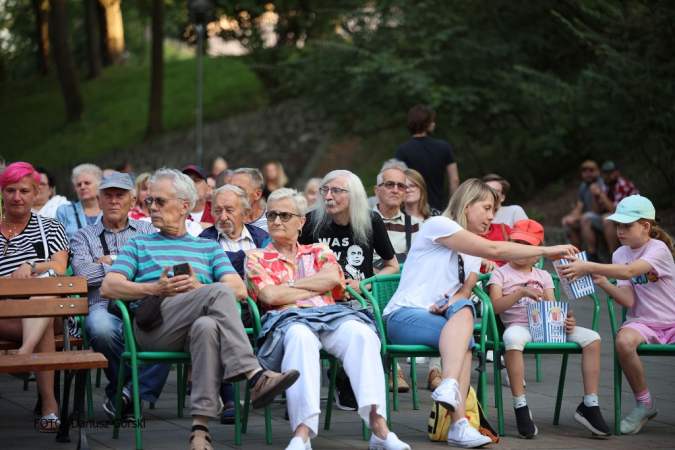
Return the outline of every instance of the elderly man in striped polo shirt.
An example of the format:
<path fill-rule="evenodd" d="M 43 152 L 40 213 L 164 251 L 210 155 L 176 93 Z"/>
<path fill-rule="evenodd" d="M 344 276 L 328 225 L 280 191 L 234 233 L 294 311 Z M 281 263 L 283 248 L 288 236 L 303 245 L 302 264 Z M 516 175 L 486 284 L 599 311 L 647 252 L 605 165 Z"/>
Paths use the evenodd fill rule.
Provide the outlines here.
<path fill-rule="evenodd" d="M 128 213 L 136 202 L 136 194 L 129 174 L 114 172 L 103 177 L 98 194 L 98 202 L 103 216 L 95 224 L 80 229 L 73 235 L 71 244 L 73 252 L 72 267 L 75 275 L 87 277 L 89 292 L 89 315 L 85 317 L 85 326 L 91 347 L 96 351 L 104 354 L 108 360 L 108 366 L 104 371 L 109 383 L 105 389 L 106 397 L 102 406 L 110 418 L 114 420 L 120 360 L 120 356 L 124 349 L 124 344 L 121 318 L 107 311 L 109 300 L 101 297 L 100 289 L 104 276 L 108 273 L 124 244 L 133 236 L 140 234 L 151 234 L 156 232 L 155 226 L 147 222 L 128 218 Z M 169 365 L 139 366 L 139 391 L 142 399 L 153 403 L 157 401 L 171 368 Z M 122 420 L 133 420 L 131 373 L 127 367 L 123 395 L 128 406 L 122 413 Z"/>
<path fill-rule="evenodd" d="M 244 282 L 233 268 L 227 256 L 219 244 L 213 241 L 190 236 L 185 229 L 185 220 L 199 196 L 193 182 L 185 175 L 174 169 L 159 169 L 151 178 L 150 196 L 146 200 L 153 223 L 160 231 L 154 234 L 134 236 L 125 244 L 113 266 L 103 280 L 101 295 L 106 298 L 128 300 L 142 299 L 133 325 L 135 337 L 142 349 L 149 351 L 187 351 L 192 355 L 193 383 L 191 399 L 191 412 L 193 419 L 191 445 L 197 448 L 210 447 L 208 420 L 217 413 L 219 405 L 218 396 L 221 383 L 248 379 L 251 387 L 251 401 L 254 408 L 264 407 L 299 378 L 299 373 L 293 369 L 281 374 L 263 370 L 253 352 L 240 318 L 236 302 L 244 300 L 247 294 Z M 150 304 L 160 305 L 158 316 L 151 314 L 144 321 L 139 309 Z M 174 274 L 174 267 L 188 262 L 186 274 Z"/>

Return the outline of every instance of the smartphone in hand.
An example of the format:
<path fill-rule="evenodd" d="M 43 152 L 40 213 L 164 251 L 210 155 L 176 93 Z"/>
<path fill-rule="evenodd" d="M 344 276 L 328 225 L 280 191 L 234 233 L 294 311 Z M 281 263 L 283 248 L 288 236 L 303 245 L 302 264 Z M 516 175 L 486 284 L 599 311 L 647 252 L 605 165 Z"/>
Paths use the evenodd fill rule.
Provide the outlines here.
<path fill-rule="evenodd" d="M 450 299 L 451 298 L 444 295 L 438 300 L 435 303 L 438 308 L 442 308 L 447 304 Z"/>
<path fill-rule="evenodd" d="M 174 265 L 173 268 L 174 276 L 183 275 L 189 275 L 190 273 L 190 267 L 189 263 L 181 263 L 183 264 Z"/>

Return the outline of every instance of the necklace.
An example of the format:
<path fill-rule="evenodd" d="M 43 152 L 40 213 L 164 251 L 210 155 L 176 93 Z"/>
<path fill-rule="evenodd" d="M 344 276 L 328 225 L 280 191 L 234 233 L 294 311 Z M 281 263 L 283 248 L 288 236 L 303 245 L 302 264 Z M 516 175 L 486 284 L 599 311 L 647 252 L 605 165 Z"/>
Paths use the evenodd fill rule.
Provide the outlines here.
<path fill-rule="evenodd" d="M 278 252 L 283 253 L 290 254 L 294 254 L 297 252 L 292 250 L 288 251 L 281 250 L 275 247 L 276 248 Z"/>
<path fill-rule="evenodd" d="M 20 229 L 22 225 L 20 224 L 14 224 L 10 223 L 7 219 L 7 218 L 6 214 L 3 218 L 4 221 L 7 226 L 8 230 L 8 235 L 7 240 L 11 239 L 16 236 L 20 233 L 19 229 Z"/>

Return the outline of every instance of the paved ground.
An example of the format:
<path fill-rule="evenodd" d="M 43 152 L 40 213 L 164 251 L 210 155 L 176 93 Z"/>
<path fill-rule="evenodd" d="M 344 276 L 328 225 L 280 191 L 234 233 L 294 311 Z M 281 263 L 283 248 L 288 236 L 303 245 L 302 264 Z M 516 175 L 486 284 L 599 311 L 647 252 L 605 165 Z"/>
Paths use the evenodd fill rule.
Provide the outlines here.
<path fill-rule="evenodd" d="M 571 418 L 583 395 L 579 356 L 570 356 L 560 426 L 552 425 L 560 362 L 560 356 L 543 356 L 543 381 L 536 383 L 533 356 L 526 359 L 527 398 L 540 434 L 533 440 L 520 440 L 516 432 L 510 392 L 507 387 L 504 394 L 506 434 L 499 443 L 487 447 L 496 449 L 527 448 L 574 449 L 603 448 L 635 450 L 641 448 L 675 448 L 675 403 L 667 392 L 675 392 L 675 358 L 644 358 L 650 388 L 660 409 L 659 416 L 645 426 L 639 435 L 604 438 L 595 438 Z M 53 435 L 36 433 L 33 422 L 37 418 L 32 412 L 36 396 L 33 384 L 28 392 L 21 390 L 21 381 L 1 373 L 0 382 L 0 449 L 76 449 L 77 433 L 71 432 L 72 443 L 66 444 L 55 443 Z M 179 420 L 176 415 L 176 376 L 172 374 L 155 410 L 145 409 L 144 449 L 187 449 L 191 420 L 187 417 Z M 402 394 L 401 410 L 392 414 L 393 430 L 415 449 L 445 448 L 443 443 L 430 443 L 426 431 L 431 403 L 428 390 L 420 389 L 420 410 L 413 411 L 411 394 Z M 321 430 L 319 437 L 311 441 L 314 449 L 326 449 L 367 448 L 367 443 L 361 440 L 361 426 L 356 414 L 335 409 L 331 431 Z M 284 405 L 276 404 L 272 407 L 274 444 L 268 447 L 265 443 L 263 416 L 255 412 L 251 415 L 248 432 L 243 438 L 243 449 L 284 449 L 290 437 L 289 425 L 284 419 Z M 602 351 L 602 370 L 599 396 L 605 420 L 613 429 L 613 410 L 612 342 L 606 304 L 603 299 L 600 324 L 600 332 L 603 338 Z M 112 428 L 87 428 L 92 449 L 134 449 L 135 445 L 133 430 L 125 429 L 118 440 L 112 440 Z M 221 425 L 214 420 L 210 426 L 215 449 L 235 448 L 233 427 Z M 590 309 L 588 303 L 576 300 L 571 306 L 580 325 L 590 325 Z M 491 365 L 488 369 L 488 415 L 496 427 Z M 103 387 L 94 389 L 95 401 L 95 420 L 104 422 L 107 418 L 101 407 Z M 625 417 L 634 404 L 632 394 L 624 381 L 622 413 Z M 426 367 L 419 367 L 419 380 L 426 380 Z"/>

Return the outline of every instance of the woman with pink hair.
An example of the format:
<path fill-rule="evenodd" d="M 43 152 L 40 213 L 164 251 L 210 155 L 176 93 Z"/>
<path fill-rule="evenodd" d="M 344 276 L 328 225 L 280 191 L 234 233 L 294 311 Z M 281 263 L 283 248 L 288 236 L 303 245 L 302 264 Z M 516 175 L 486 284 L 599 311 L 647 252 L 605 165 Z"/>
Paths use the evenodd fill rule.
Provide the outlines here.
<path fill-rule="evenodd" d="M 31 211 L 38 192 L 41 177 L 31 164 L 18 162 L 8 166 L 0 176 L 0 186 L 2 193 L 2 216 L 0 222 L 0 277 L 19 278 L 29 278 L 52 269 L 59 274 L 64 274 L 67 268 L 68 244 L 64 228 L 56 219 L 39 217 Z M 55 351 L 53 318 L 26 318 L 22 319 L 0 319 L 0 338 L 21 343 L 18 354 L 25 354 Z M 57 432 L 59 423 L 58 408 L 54 393 L 54 371 L 44 371 L 35 373 L 38 386 L 42 399 L 42 419 L 40 423 L 40 432 Z"/>

